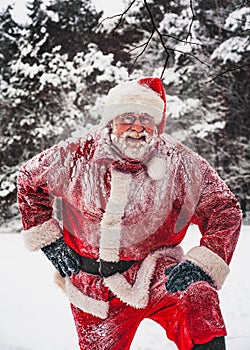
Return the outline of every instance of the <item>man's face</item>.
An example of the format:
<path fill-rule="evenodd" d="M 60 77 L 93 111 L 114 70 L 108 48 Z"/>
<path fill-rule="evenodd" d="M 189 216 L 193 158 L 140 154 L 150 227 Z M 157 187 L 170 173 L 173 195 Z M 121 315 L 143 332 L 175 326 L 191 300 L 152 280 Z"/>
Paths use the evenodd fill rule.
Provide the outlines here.
<path fill-rule="evenodd" d="M 113 130 L 111 135 L 111 139 L 114 145 L 126 156 L 130 158 L 137 159 L 142 159 L 151 147 L 155 142 L 157 133 L 154 121 L 152 117 L 147 114 L 137 113 L 126 113 L 121 115 L 114 119 L 113 124 Z"/>

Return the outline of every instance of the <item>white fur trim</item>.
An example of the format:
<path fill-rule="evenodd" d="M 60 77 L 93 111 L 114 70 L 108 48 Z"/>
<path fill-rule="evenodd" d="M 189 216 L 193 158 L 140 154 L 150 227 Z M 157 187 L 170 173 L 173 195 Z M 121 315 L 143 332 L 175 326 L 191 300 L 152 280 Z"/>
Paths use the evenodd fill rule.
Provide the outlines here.
<path fill-rule="evenodd" d="M 119 85 L 110 90 L 108 95 L 106 99 L 106 103 L 104 111 L 102 120 L 106 123 L 110 121 L 119 115 L 126 113 L 132 112 L 137 113 L 147 113 L 155 119 L 155 123 L 158 124 L 161 122 L 163 116 L 164 108 L 164 102 L 158 93 L 146 86 L 141 84 L 136 81 L 129 81 L 131 82 L 126 82 Z"/>
<path fill-rule="evenodd" d="M 190 261 L 196 265 L 202 268 L 212 279 L 217 289 L 221 289 L 222 286 L 226 278 L 230 271 L 229 267 L 223 259 L 215 253 L 209 249 L 203 246 L 195 247 L 190 250 L 186 255 L 186 260 Z"/>
<path fill-rule="evenodd" d="M 106 319 L 108 315 L 109 306 L 109 302 L 106 302 L 101 300 L 97 300 L 86 295 L 81 292 L 77 287 L 73 285 L 69 277 L 63 278 L 57 273 L 56 278 L 56 283 L 64 292 L 68 298 L 70 302 L 71 303 L 78 308 L 85 312 L 93 315 L 98 317 L 102 319 Z"/>
<path fill-rule="evenodd" d="M 149 291 L 150 285 L 156 266 L 158 259 L 162 257 L 174 257 L 177 261 L 181 261 L 183 257 L 183 249 L 179 246 L 177 246 L 173 248 L 162 248 L 148 255 L 143 261 L 137 274 L 136 279 L 133 285 L 130 285 L 126 280 L 123 275 L 118 273 L 110 277 L 104 278 L 104 283 L 120 300 L 129 305 L 135 308 L 144 308 L 147 306 L 149 299 Z"/>
<path fill-rule="evenodd" d="M 43 247 L 50 244 L 55 241 L 59 238 L 62 237 L 62 232 L 59 223 L 55 218 L 52 218 L 40 225 L 32 227 L 30 229 L 22 231 L 22 235 L 26 248 L 31 251 L 37 251 Z"/>
<path fill-rule="evenodd" d="M 132 174 L 125 174 L 115 170 L 111 168 L 111 190 L 110 197 L 107 204 L 106 209 L 101 222 L 100 227 L 100 245 L 99 258 L 106 261 L 110 261 L 114 262 L 119 261 L 120 244 L 121 230 L 122 219 L 127 202 L 130 185 L 132 178 Z"/>
<path fill-rule="evenodd" d="M 147 165 L 147 171 L 149 176 L 154 180 L 159 180 L 163 179 L 166 173 L 166 161 L 162 158 L 157 157 L 153 157 Z"/>

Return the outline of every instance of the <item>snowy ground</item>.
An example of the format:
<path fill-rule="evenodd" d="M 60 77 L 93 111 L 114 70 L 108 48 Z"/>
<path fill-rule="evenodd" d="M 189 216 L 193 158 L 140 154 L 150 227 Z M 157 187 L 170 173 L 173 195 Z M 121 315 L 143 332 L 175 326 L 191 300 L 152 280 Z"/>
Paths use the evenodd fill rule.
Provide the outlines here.
<path fill-rule="evenodd" d="M 19 235 L 8 232 L 2 227 L 0 237 L 0 275 L 2 280 L 0 288 L 0 350 L 78 350 L 77 339 L 72 318 L 66 297 L 53 283 L 53 270 L 42 253 L 29 253 L 25 249 Z M 250 244 L 250 226 L 243 226 L 240 238 L 231 266 L 231 273 L 226 282 L 223 289 L 220 293 L 222 311 L 228 329 L 227 350 L 250 350 L 250 304 L 249 300 L 250 290 L 250 278 L 249 267 L 250 263 L 248 259 Z M 145 319 L 138 330 L 130 350 L 176 350 L 176 346 L 165 338 L 163 330 L 151 321 Z M 192 226 L 183 245 L 185 250 L 198 242 L 199 236 L 196 228 Z"/>

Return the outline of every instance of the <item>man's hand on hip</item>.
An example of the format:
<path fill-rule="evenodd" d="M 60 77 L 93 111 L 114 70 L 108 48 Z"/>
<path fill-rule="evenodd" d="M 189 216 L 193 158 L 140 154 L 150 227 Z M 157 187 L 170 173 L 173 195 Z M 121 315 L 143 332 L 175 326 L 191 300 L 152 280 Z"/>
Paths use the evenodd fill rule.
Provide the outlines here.
<path fill-rule="evenodd" d="M 166 284 L 166 290 L 171 293 L 179 291 L 183 291 L 191 284 L 198 281 L 205 281 L 213 285 L 213 281 L 209 275 L 199 267 L 188 261 L 185 261 L 172 266 L 166 269 L 165 273 L 168 277 Z"/>
<path fill-rule="evenodd" d="M 52 263 L 59 272 L 62 277 L 71 276 L 72 272 L 76 274 L 79 273 L 81 264 L 80 256 L 73 250 L 68 246 L 66 244 L 62 236 L 54 242 L 40 249 L 43 251 L 43 252 Z"/>

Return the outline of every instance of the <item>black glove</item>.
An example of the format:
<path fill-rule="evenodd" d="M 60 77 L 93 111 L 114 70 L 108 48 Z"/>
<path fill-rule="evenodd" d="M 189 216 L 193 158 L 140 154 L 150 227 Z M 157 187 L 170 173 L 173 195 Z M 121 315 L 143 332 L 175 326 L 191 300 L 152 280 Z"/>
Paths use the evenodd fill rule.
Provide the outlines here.
<path fill-rule="evenodd" d="M 173 293 L 179 291 L 183 291 L 191 284 L 198 281 L 205 281 L 213 285 L 213 282 L 210 276 L 206 273 L 199 267 L 188 261 L 185 261 L 172 266 L 166 269 L 165 273 L 168 277 L 166 284 L 166 288 L 168 292 Z"/>
<path fill-rule="evenodd" d="M 62 277 L 71 276 L 72 272 L 76 274 L 79 273 L 81 264 L 80 256 L 68 246 L 66 244 L 63 238 L 64 237 L 61 237 L 54 242 L 42 248 L 41 249 L 47 257 L 52 263 L 59 272 Z"/>

